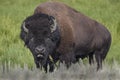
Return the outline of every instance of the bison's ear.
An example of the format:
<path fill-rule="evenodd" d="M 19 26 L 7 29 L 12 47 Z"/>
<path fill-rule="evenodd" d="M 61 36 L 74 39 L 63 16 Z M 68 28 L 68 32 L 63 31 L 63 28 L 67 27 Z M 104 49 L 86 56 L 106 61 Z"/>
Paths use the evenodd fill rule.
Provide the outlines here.
<path fill-rule="evenodd" d="M 49 18 L 51 26 L 50 25 L 51 33 L 55 31 L 57 28 L 57 24 L 56 19 L 52 16 L 49 17 Z"/>
<path fill-rule="evenodd" d="M 28 30 L 25 25 L 25 22 L 23 22 L 23 26 L 22 26 L 24 31 L 27 33 L 28 33 Z"/>

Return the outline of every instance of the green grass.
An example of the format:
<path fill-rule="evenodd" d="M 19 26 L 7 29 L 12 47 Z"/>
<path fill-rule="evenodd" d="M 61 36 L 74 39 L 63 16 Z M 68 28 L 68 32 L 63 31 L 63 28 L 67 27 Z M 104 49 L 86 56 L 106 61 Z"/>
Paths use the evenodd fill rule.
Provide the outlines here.
<path fill-rule="evenodd" d="M 12 64 L 20 64 L 20 66 L 24 66 L 25 63 L 26 65 L 27 63 L 28 67 L 32 67 L 34 65 L 34 61 L 32 55 L 28 49 L 24 47 L 24 43 L 21 41 L 19 36 L 20 34 L 20 27 L 22 22 L 27 16 L 32 15 L 34 10 L 37 5 L 41 3 L 50 0 L 0 0 L 0 38 L 0 63 L 8 63 L 10 62 Z M 63 2 L 74 8 L 79 11 L 83 13 L 91 18 L 96 20 L 101 23 L 107 27 L 111 33 L 112 37 L 112 44 L 109 52 L 107 56 L 106 62 L 110 62 L 111 63 L 114 59 L 118 62 L 120 63 L 120 8 L 120 0 L 53 0 Z"/>

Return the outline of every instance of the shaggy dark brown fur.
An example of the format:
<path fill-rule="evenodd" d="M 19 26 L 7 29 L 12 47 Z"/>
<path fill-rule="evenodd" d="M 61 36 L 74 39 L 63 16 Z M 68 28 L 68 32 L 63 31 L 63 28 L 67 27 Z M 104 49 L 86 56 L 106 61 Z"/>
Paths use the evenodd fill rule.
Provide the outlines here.
<path fill-rule="evenodd" d="M 28 27 L 29 31 L 31 31 L 31 33 L 35 33 L 34 37 L 35 36 L 37 35 L 35 43 L 36 44 L 38 43 L 39 45 L 43 44 L 47 44 L 45 43 L 44 42 L 43 37 L 39 37 L 41 34 L 40 32 L 44 30 L 42 26 L 44 26 L 44 23 L 47 27 L 47 29 L 45 30 L 49 31 L 50 28 L 48 27 L 50 26 L 49 22 L 49 18 L 50 16 L 56 19 L 57 23 L 57 28 L 56 33 L 54 33 L 54 36 L 50 36 L 55 39 L 50 39 L 48 43 L 50 47 L 51 45 L 51 51 L 47 51 L 47 56 L 51 54 L 55 63 L 58 60 L 62 61 L 60 62 L 65 62 L 65 63 L 67 66 L 68 67 L 73 63 L 77 62 L 79 59 L 80 58 L 84 59 L 85 57 L 89 57 L 89 62 L 90 64 L 94 62 L 93 57 L 94 54 L 96 59 L 97 65 L 97 69 L 103 68 L 102 67 L 102 62 L 105 58 L 110 47 L 111 41 L 111 36 L 108 30 L 101 24 L 94 20 L 93 20 L 77 11 L 73 9 L 62 3 L 58 2 L 47 2 L 41 4 L 35 9 L 34 13 L 31 17 L 31 19 L 34 20 L 30 22 L 27 18 L 25 21 L 31 24 L 33 28 Z M 35 20 L 34 16 L 39 15 L 43 16 L 41 15 L 44 14 L 49 17 L 43 18 L 44 17 L 38 18 L 37 17 L 38 21 L 36 20 Z M 53 33 L 48 32 L 49 36 L 50 35 L 53 34 Z M 35 54 L 34 51 L 33 49 L 33 54 Z M 34 31 L 36 26 L 36 31 Z M 44 34 L 43 33 L 42 36 L 44 36 Z M 47 58 L 49 59 L 48 56 Z M 38 33 L 36 33 L 37 31 Z M 33 25 L 34 24 L 36 25 Z M 40 38 L 42 39 L 39 39 Z"/>
<path fill-rule="evenodd" d="M 93 60 L 92 58 L 94 53 L 96 55 L 96 59 L 98 64 L 98 68 L 101 67 L 102 63 L 102 60 L 104 60 L 106 56 L 110 46 L 111 42 L 111 36 L 108 30 L 101 24 L 94 20 L 93 20 L 77 11 L 73 9 L 62 3 L 56 2 L 46 2 L 41 4 L 36 8 L 34 13 L 42 13 L 54 16 L 59 24 L 60 29 L 61 33 L 61 42 L 59 48 L 58 47 L 57 51 L 62 54 L 62 58 L 68 63 L 68 61 L 71 61 L 71 58 L 76 55 L 77 59 L 79 57 L 83 58 L 87 56 L 90 56 L 90 65 Z"/>

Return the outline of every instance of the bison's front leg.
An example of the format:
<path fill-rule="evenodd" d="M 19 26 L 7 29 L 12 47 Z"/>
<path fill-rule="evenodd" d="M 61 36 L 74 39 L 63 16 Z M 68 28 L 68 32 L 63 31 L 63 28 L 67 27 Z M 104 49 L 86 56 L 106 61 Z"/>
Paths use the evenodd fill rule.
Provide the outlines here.
<path fill-rule="evenodd" d="M 45 65 L 43 65 L 43 67 L 46 73 L 47 73 L 48 69 L 48 64 L 49 66 L 49 72 L 53 72 L 55 67 L 54 66 L 54 62 L 50 60 L 50 59 L 49 57 Z"/>
<path fill-rule="evenodd" d="M 48 58 L 47 62 L 43 65 L 39 65 L 41 64 L 37 61 L 36 62 L 35 60 L 36 68 L 40 68 L 42 71 L 42 66 L 44 70 L 47 74 L 48 70 L 48 64 L 50 68 L 49 67 L 49 72 L 53 72 L 54 70 L 54 63 Z"/>
<path fill-rule="evenodd" d="M 36 61 L 35 60 L 36 68 L 40 68 L 40 66 L 38 62 Z"/>
<path fill-rule="evenodd" d="M 38 68 L 42 70 L 42 66 L 44 69 L 46 73 L 47 71 L 47 67 L 45 66 L 49 65 L 47 63 L 44 65 L 43 66 L 41 65 L 40 64 L 37 60 L 36 62 L 35 60 L 36 68 Z"/>
<path fill-rule="evenodd" d="M 54 68 L 54 64 L 51 60 L 49 63 L 49 68 L 50 66 L 49 71 L 49 72 L 53 72 L 55 67 Z"/>
<path fill-rule="evenodd" d="M 65 62 L 67 68 L 69 68 L 71 64 L 71 63 L 75 63 L 76 61 L 76 59 L 74 53 L 67 53 L 69 54 L 65 54 L 60 56 L 60 60 L 62 63 Z"/>

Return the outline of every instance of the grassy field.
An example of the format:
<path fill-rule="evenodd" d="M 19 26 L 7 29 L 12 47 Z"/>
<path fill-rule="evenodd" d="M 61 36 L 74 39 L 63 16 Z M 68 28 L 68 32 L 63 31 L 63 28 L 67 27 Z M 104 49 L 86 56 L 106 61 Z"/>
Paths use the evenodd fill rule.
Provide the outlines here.
<path fill-rule="evenodd" d="M 27 64 L 29 68 L 32 68 L 34 65 L 34 63 L 32 55 L 28 49 L 24 47 L 24 45 L 19 36 L 20 32 L 20 27 L 22 22 L 27 16 L 32 15 L 34 10 L 37 5 L 43 2 L 49 1 L 51 0 L 0 0 L 0 39 L 0 64 L 5 64 L 3 63 L 10 64 L 12 65 L 10 66 L 20 65 L 20 67 L 24 67 L 25 64 Z M 101 23 L 107 27 L 111 33 L 112 37 L 112 44 L 110 50 L 108 54 L 105 62 L 110 64 L 113 65 L 113 61 L 116 60 L 119 64 L 120 62 L 120 8 L 120 0 L 53 0 L 63 2 L 72 7 L 91 18 L 96 20 Z"/>

